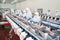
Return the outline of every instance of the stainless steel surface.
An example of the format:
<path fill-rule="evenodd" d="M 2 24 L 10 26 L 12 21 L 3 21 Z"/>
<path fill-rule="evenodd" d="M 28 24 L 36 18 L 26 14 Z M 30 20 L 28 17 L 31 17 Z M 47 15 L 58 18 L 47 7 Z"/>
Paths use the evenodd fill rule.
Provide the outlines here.
<path fill-rule="evenodd" d="M 10 18 L 12 18 L 10 19 L 14 21 L 18 24 L 29 33 L 35 37 L 36 39 L 41 40 L 56 40 L 60 38 L 60 30 L 58 33 L 57 29 L 55 32 L 55 30 L 53 31 L 49 31 L 45 29 L 40 28 L 40 25 L 39 27 L 38 25 L 39 29 L 38 27 L 37 29 L 37 25 L 33 24 L 29 22 L 27 22 L 29 21 L 25 19 L 15 15 L 8 15 L 10 14 L 6 15 Z M 45 37 L 45 32 L 49 34 Z M 27 28 L 27 26 L 28 26 L 28 27 Z M 42 29 L 42 30 L 41 31 L 41 29 Z M 33 32 L 33 30 L 34 30 L 34 31 Z"/>

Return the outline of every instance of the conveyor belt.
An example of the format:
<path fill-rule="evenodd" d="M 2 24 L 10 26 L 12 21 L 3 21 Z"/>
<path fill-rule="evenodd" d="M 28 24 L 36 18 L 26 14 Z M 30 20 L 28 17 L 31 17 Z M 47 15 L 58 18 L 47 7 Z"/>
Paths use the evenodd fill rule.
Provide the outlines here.
<path fill-rule="evenodd" d="M 23 29 L 23 32 L 26 32 L 28 34 L 27 37 L 25 38 L 24 40 L 26 39 L 26 38 L 30 36 L 35 40 L 45 40 L 45 38 L 44 38 L 44 33 L 40 30 L 40 26 L 35 25 L 27 21 L 27 20 L 25 21 L 25 19 L 21 18 L 22 17 L 16 16 L 15 15 L 14 16 L 9 14 L 6 17 L 8 17 L 14 24 L 17 25 L 19 28 Z M 59 29 L 60 28 L 60 25 L 58 25 L 47 21 L 49 21 L 43 20 L 41 21 L 43 24 L 50 26 L 53 28 Z M 31 29 L 37 30 L 37 33 Z M 51 31 L 46 31 L 50 33 Z M 38 34 L 38 33 L 41 33 L 41 35 Z M 37 27 L 39 27 L 38 29 Z M 27 26 L 29 26 L 27 27 Z M 28 36 L 28 35 L 30 35 Z M 14 17 L 15 16 L 15 17 Z M 11 24 L 11 23 L 10 23 Z M 57 28 L 58 27 L 58 28 Z M 42 35 L 42 36 L 41 36 Z"/>
<path fill-rule="evenodd" d="M 50 22 L 46 21 L 41 21 L 41 23 L 47 25 L 45 26 L 49 26 L 56 29 L 60 29 L 60 25 Z"/>
<path fill-rule="evenodd" d="M 31 30 L 27 29 L 25 26 L 25 24 L 18 20 L 15 20 L 17 19 L 10 15 L 7 15 L 8 19 L 9 18 L 17 25 L 30 35 L 32 37 L 36 40 L 45 40 L 43 38 Z"/>

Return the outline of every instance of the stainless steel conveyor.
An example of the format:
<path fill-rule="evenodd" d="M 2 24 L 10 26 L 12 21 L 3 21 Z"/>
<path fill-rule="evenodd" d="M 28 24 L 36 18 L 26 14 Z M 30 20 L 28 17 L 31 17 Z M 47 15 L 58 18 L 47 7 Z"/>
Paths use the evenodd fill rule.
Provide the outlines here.
<path fill-rule="evenodd" d="M 6 14 L 6 17 L 10 24 L 12 24 L 12 22 L 20 28 L 22 28 L 26 33 L 27 31 L 27 35 L 28 34 L 35 40 L 44 40 L 44 38 L 39 35 L 34 31 L 33 32 L 30 26 L 28 28 L 25 26 L 28 26 L 19 20 L 18 21 L 16 17 L 15 19 L 12 15 L 8 14 L 7 16 Z M 9 22 L 9 20 L 10 20 L 10 21 Z M 29 30 L 29 28 L 30 28 L 30 29 Z M 42 33 L 42 32 L 41 31 L 41 33 Z"/>
<path fill-rule="evenodd" d="M 56 32 L 54 32 L 55 30 L 54 31 L 48 31 L 48 30 L 45 30 L 41 28 L 39 25 L 36 25 L 21 17 L 14 15 L 7 14 L 6 17 L 8 21 L 12 26 L 12 28 L 15 27 L 17 30 L 19 28 L 23 29 L 23 32 L 25 32 L 28 34 L 24 40 L 26 40 L 26 38 L 31 37 L 35 40 L 56 40 L 60 38 L 60 35 L 59 32 L 56 31 Z M 58 28 L 60 28 L 60 25 L 55 24 L 49 21 L 47 19 L 46 20 L 45 19 L 41 21 L 44 24 L 49 26 L 54 26 L 52 28 L 54 27 L 57 28 L 58 25 Z M 45 35 L 46 36 L 45 33 L 43 31 L 46 31 L 48 33 L 47 39 L 46 39 Z M 49 35 L 49 33 L 56 34 L 55 36 L 54 35 Z M 47 23 L 47 22 L 49 22 Z M 51 23 L 51 24 L 50 24 Z M 41 29 L 42 29 L 42 30 Z M 56 32 L 57 32 L 57 33 Z M 58 33 L 58 34 L 57 34 Z"/>

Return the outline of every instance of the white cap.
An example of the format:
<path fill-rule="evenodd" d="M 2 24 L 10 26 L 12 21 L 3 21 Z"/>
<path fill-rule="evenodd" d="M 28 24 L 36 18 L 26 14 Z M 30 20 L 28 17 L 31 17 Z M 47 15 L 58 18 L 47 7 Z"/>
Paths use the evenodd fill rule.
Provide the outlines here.
<path fill-rule="evenodd" d="M 27 11 L 26 16 L 27 19 L 32 18 L 32 14 L 30 9 L 28 8 L 26 8 L 26 13 Z"/>
<path fill-rule="evenodd" d="M 35 40 L 31 38 L 33 37 L 29 37 L 25 39 L 28 40 Z"/>
<path fill-rule="evenodd" d="M 25 9 L 27 13 L 31 14 L 31 10 L 28 8 Z"/>
<path fill-rule="evenodd" d="M 35 14 L 38 15 L 40 14 L 36 11 Z"/>
<path fill-rule="evenodd" d="M 28 8 L 26 8 L 26 10 L 31 10 Z"/>
<path fill-rule="evenodd" d="M 26 13 L 26 10 L 23 10 L 24 13 Z"/>

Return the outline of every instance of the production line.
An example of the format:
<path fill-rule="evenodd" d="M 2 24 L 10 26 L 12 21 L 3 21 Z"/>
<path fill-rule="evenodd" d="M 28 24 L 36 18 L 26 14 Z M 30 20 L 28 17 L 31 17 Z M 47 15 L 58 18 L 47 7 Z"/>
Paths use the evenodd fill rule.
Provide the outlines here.
<path fill-rule="evenodd" d="M 60 5 L 60 0 L 0 0 L 0 40 L 60 40 L 60 6 L 59 3 Z"/>
<path fill-rule="evenodd" d="M 20 14 L 7 14 L 6 17 L 8 21 L 11 25 L 13 30 L 14 30 L 15 34 L 17 34 L 20 38 L 20 40 L 30 40 L 28 39 L 33 40 L 60 40 L 60 33 L 59 35 L 60 31 L 60 24 L 59 26 L 60 19 L 56 17 L 44 15 L 40 14 L 39 18 L 40 17 L 39 23 L 38 21 L 31 21 L 31 17 L 30 19 L 19 15 Z"/>

